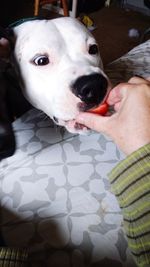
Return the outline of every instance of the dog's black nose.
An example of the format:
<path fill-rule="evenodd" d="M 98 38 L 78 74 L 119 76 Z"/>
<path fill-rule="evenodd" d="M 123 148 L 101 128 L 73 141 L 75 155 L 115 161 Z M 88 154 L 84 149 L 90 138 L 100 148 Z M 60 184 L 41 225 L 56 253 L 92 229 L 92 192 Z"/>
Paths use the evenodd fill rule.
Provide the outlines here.
<path fill-rule="evenodd" d="M 101 74 L 96 73 L 88 75 L 87 75 L 79 77 L 72 86 L 72 92 L 84 102 L 87 104 L 91 104 L 95 105 L 101 103 L 104 98 L 105 97 L 107 92 L 108 83 L 107 79 Z"/>

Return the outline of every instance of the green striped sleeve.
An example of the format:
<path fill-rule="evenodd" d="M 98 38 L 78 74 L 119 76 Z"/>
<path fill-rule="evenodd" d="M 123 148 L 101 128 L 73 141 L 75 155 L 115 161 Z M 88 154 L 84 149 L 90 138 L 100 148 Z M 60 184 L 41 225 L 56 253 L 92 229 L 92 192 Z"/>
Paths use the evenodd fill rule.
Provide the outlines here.
<path fill-rule="evenodd" d="M 110 180 L 112 192 L 116 195 L 120 206 L 122 210 L 124 221 L 124 226 L 128 240 L 128 244 L 138 266 L 142 267 L 146 267 L 150 266 L 150 144 L 148 144 L 141 148 L 129 156 L 124 160 L 119 163 L 108 175 Z"/>
<path fill-rule="evenodd" d="M 7 267 L 12 267 L 10 266 L 17 267 L 27 267 L 28 265 L 27 261 L 28 257 L 28 254 L 26 249 L 10 248 L 4 247 L 0 247 L 0 266 Z"/>

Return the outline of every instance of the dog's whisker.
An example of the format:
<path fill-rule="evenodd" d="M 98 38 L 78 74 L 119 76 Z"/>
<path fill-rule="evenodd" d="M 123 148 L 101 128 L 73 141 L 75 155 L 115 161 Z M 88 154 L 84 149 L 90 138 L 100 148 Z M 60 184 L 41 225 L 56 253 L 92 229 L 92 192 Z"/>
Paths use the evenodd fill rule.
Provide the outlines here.
<path fill-rule="evenodd" d="M 49 119 L 49 116 L 45 114 L 45 117 L 44 115 L 43 120 L 45 120 Z"/>
<path fill-rule="evenodd" d="M 40 110 L 39 115 L 40 118 L 44 118 L 46 114 L 42 111 L 41 112 Z"/>
<path fill-rule="evenodd" d="M 46 120 L 50 119 L 48 115 L 41 111 L 40 110 L 39 117 L 45 121 Z"/>

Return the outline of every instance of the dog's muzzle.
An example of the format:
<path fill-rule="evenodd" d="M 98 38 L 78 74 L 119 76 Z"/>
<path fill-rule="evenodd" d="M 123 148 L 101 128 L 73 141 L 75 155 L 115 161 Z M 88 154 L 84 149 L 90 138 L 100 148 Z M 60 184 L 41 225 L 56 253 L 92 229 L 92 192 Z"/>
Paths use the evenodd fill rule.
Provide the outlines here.
<path fill-rule="evenodd" d="M 93 74 L 87 75 L 79 77 L 72 85 L 72 91 L 75 95 L 81 99 L 81 101 L 85 103 L 88 107 L 92 107 L 101 103 L 104 99 L 106 97 L 108 85 L 108 81 L 107 80 L 102 74 L 95 73 Z"/>

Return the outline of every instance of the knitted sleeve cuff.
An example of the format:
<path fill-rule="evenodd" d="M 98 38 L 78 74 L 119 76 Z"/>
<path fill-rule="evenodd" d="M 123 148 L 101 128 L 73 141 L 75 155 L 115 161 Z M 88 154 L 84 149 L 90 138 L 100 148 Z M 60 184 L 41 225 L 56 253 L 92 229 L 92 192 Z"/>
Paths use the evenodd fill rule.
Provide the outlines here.
<path fill-rule="evenodd" d="M 26 249 L 14 248 L 0 247 L 0 266 L 4 266 L 23 267 L 27 267 L 27 264 L 28 254 Z"/>
<path fill-rule="evenodd" d="M 112 192 L 115 194 L 119 202 L 121 208 L 123 208 L 131 205 L 135 203 L 140 198 L 145 195 L 145 196 L 149 193 L 150 185 L 150 144 L 148 144 L 138 150 L 119 163 L 108 175 L 108 176 L 110 180 Z"/>

